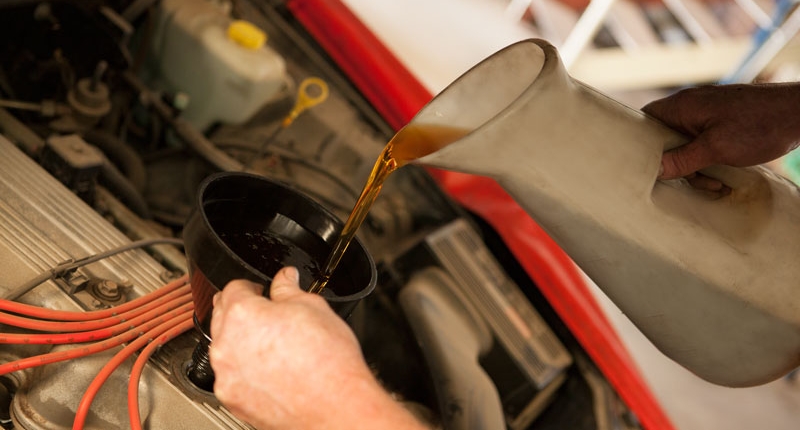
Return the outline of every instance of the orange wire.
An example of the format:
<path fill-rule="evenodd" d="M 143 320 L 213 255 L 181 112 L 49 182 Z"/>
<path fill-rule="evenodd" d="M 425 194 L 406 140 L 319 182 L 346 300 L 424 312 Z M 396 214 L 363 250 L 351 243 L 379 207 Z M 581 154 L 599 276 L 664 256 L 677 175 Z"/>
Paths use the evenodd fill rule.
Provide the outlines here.
<path fill-rule="evenodd" d="M 154 291 L 125 303 L 111 308 L 87 312 L 79 311 L 70 311 L 49 309 L 8 300 L 0 299 L 0 311 L 10 312 L 35 318 L 52 320 L 69 321 L 85 321 L 111 317 L 135 309 L 184 285 L 188 282 L 188 275 L 184 275 L 179 278 L 170 282 Z"/>
<path fill-rule="evenodd" d="M 0 376 L 16 371 L 38 366 L 82 357 L 106 350 L 119 345 L 123 343 L 132 341 L 142 333 L 150 330 L 156 326 L 163 323 L 169 319 L 188 311 L 193 310 L 193 303 L 190 302 L 176 309 L 174 309 L 143 324 L 111 338 L 94 343 L 80 346 L 67 350 L 38 355 L 0 364 Z"/>
<path fill-rule="evenodd" d="M 178 316 L 160 324 L 149 330 L 135 340 L 131 342 L 120 351 L 110 360 L 106 363 L 93 380 L 82 397 L 77 409 L 75 418 L 73 422 L 73 430 L 79 430 L 83 429 L 91 404 L 97 393 L 108 378 L 125 360 L 148 343 L 149 341 L 186 322 L 192 322 L 192 311 L 188 311 Z"/>
<path fill-rule="evenodd" d="M 16 327 L 39 331 L 58 332 L 79 332 L 99 329 L 112 326 L 116 324 L 122 323 L 129 319 L 142 313 L 146 305 L 143 305 L 118 315 L 100 319 L 85 321 L 51 321 L 41 320 L 0 313 L 0 323 Z M 181 286 L 176 290 L 164 295 L 171 297 L 177 295 L 176 291 L 190 288 Z M 155 301 L 163 298 L 163 296 L 153 300 Z"/>
<path fill-rule="evenodd" d="M 128 387 L 128 404 L 130 424 L 131 430 L 142 430 L 141 418 L 139 408 L 139 381 L 145 365 L 150 357 L 155 351 L 159 347 L 163 345 L 175 337 L 193 328 L 194 324 L 193 320 L 189 318 L 162 335 L 156 340 L 147 345 L 140 353 L 131 370 Z"/>
<path fill-rule="evenodd" d="M 28 333 L 0 333 L 0 344 L 57 344 L 90 342 L 108 338 L 122 333 L 164 312 L 175 308 L 191 300 L 190 287 L 186 286 L 178 289 L 169 294 L 158 298 L 131 312 L 125 316 L 135 316 L 130 319 L 125 318 L 118 324 L 94 330 L 80 332 L 32 334 Z"/>
<path fill-rule="evenodd" d="M 151 293 L 110 309 L 88 312 L 80 312 L 53 310 L 0 299 L 0 312 L 6 311 L 33 318 L 0 313 L 0 322 L 24 328 L 53 331 L 84 330 L 71 333 L 11 334 L 0 334 L 0 343 L 64 343 L 83 342 L 109 337 L 101 341 L 67 350 L 35 356 L 0 364 L 0 375 L 37 366 L 78 358 L 97 353 L 127 343 L 101 370 L 91 383 L 80 401 L 72 429 L 82 429 L 92 402 L 102 385 L 119 365 L 138 350 L 145 346 L 142 354 L 134 365 L 135 379 L 134 399 L 135 413 L 130 414 L 131 424 L 136 429 L 142 429 L 138 407 L 138 382 L 145 364 L 156 348 L 193 327 L 191 289 L 187 284 L 188 276 L 182 276 Z"/>

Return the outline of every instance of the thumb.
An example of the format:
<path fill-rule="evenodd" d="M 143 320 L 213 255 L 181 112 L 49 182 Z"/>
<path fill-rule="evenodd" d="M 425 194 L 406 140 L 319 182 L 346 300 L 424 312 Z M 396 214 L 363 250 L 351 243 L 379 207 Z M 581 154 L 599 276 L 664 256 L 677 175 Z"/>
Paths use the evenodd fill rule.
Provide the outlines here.
<path fill-rule="evenodd" d="M 270 288 L 270 299 L 277 302 L 287 300 L 299 294 L 303 293 L 299 286 L 299 273 L 296 267 L 288 266 L 277 272 L 272 281 Z"/>
<path fill-rule="evenodd" d="M 691 142 L 663 153 L 661 163 L 661 171 L 659 175 L 659 179 L 673 179 L 689 175 L 697 171 L 715 164 L 714 154 L 702 135 Z"/>

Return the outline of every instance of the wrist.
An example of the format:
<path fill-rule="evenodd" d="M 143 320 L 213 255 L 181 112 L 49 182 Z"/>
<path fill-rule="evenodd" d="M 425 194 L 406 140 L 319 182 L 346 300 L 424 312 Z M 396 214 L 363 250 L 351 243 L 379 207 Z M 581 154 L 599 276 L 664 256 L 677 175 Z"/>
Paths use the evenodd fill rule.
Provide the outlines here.
<path fill-rule="evenodd" d="M 330 416 L 337 422 L 329 422 L 324 428 L 348 430 L 372 430 L 381 429 L 404 430 L 419 430 L 427 428 L 410 412 L 400 403 L 393 399 L 389 393 L 376 381 L 371 373 L 362 377 L 350 379 L 347 383 L 347 393 L 340 401 L 340 406 L 335 416 Z"/>

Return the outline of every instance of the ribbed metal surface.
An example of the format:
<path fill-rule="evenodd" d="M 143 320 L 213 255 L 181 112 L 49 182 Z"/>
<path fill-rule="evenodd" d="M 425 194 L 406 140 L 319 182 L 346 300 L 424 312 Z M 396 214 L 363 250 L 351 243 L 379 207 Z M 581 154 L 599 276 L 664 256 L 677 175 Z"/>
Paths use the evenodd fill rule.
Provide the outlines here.
<path fill-rule="evenodd" d="M 463 294 L 481 314 L 501 343 L 521 368 L 541 390 L 573 362 L 570 355 L 549 327 L 512 280 L 508 277 L 477 235 L 464 220 L 458 220 L 425 238 L 428 245 L 444 267 L 452 274 Z"/>
<path fill-rule="evenodd" d="M 124 235 L 0 134 L 0 288 L 0 294 L 27 281 L 37 274 L 71 258 L 80 258 L 131 242 Z M 105 360 L 83 359 L 69 362 L 53 364 L 48 367 L 51 377 L 40 379 L 32 376 L 28 383 L 17 392 L 11 409 L 22 428 L 33 430 L 67 427 L 73 415 L 48 415 L 43 412 L 74 407 L 86 386 L 74 381 L 88 381 L 96 375 Z M 157 429 L 217 430 L 221 428 L 240 429 L 247 428 L 229 417 L 219 405 L 205 400 L 210 396 L 198 396 L 191 390 L 182 390 L 175 383 L 175 375 L 147 366 L 139 391 L 145 392 L 142 407 L 147 417 L 147 427 Z M 136 249 L 87 266 L 85 270 L 87 275 L 119 280 L 126 278 L 133 282 L 137 294 L 144 294 L 163 285 L 158 275 L 165 269 L 143 251 Z M 78 310 L 78 305 L 51 281 L 22 296 L 22 301 L 47 308 Z M 115 422 L 127 423 L 126 410 L 115 410 L 125 402 L 126 391 L 117 387 L 105 389 L 92 405 L 93 410 L 116 409 L 109 414 Z M 184 353 L 173 349 L 171 356 L 161 355 L 171 369 L 173 363 L 184 360 Z M 3 345 L 0 352 L 12 357 L 28 355 L 11 345 Z"/>
<path fill-rule="evenodd" d="M 7 139 L 0 135 L 0 270 L 0 286 L 7 288 L 17 286 L 36 274 L 70 258 L 80 258 L 110 249 L 131 242 L 123 234 L 17 148 Z M 91 265 L 86 268 L 93 275 L 116 279 L 128 279 L 134 283 L 139 294 L 151 291 L 164 283 L 157 276 L 165 269 L 143 251 L 136 250 L 121 254 Z"/>

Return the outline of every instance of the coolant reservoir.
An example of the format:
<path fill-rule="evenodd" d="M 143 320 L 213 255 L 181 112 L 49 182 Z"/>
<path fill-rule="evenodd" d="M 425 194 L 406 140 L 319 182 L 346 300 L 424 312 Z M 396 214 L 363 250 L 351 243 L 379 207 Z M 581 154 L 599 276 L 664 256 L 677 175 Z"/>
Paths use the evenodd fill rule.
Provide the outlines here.
<path fill-rule="evenodd" d="M 232 19 L 226 7 L 206 0 L 163 0 L 161 5 L 153 49 L 156 57 L 154 84 L 164 90 L 185 92 L 190 100 L 183 117 L 202 131 L 217 121 L 235 125 L 245 122 L 274 97 L 288 81 L 284 59 L 266 44 L 266 34 L 252 23 Z"/>

